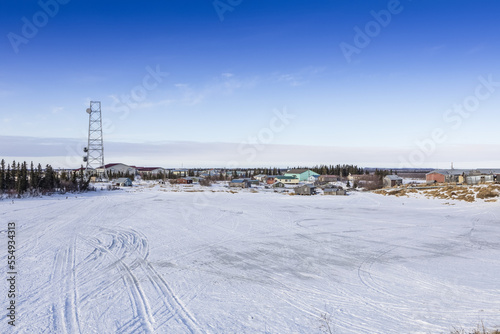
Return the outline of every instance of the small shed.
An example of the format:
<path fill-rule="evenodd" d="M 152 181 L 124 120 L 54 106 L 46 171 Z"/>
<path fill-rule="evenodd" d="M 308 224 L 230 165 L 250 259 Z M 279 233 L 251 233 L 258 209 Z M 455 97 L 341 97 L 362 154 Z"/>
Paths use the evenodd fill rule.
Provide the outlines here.
<path fill-rule="evenodd" d="M 132 186 L 132 181 L 128 178 L 118 178 L 112 183 L 117 186 Z"/>
<path fill-rule="evenodd" d="M 281 188 L 285 187 L 285 184 L 281 182 L 276 182 L 272 184 L 272 187 L 277 188 Z"/>
<path fill-rule="evenodd" d="M 316 194 L 316 188 L 314 185 L 306 184 L 305 185 L 299 186 L 294 188 L 295 193 L 298 195 L 312 195 Z"/>
<path fill-rule="evenodd" d="M 383 186 L 386 187 L 392 187 L 396 186 L 404 184 L 403 183 L 403 179 L 400 177 L 396 175 L 388 175 L 383 178 Z"/>
<path fill-rule="evenodd" d="M 234 179 L 229 183 L 229 187 L 249 188 L 251 187 L 251 183 L 247 180 L 243 179 Z"/>
<path fill-rule="evenodd" d="M 346 195 L 346 190 L 345 190 L 341 188 L 325 188 L 324 191 L 324 195 Z"/>

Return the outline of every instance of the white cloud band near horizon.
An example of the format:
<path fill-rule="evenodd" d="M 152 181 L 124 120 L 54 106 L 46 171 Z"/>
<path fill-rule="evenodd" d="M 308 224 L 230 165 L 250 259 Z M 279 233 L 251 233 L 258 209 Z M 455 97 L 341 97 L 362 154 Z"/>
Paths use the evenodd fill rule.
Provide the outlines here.
<path fill-rule="evenodd" d="M 398 168 L 403 167 L 428 168 L 448 168 L 453 161 L 455 168 L 500 168 L 500 158 L 492 153 L 500 151 L 500 145 L 449 145 L 443 144 L 437 147 L 435 151 L 417 164 L 408 167 L 401 164 L 401 157 L 408 157 L 415 148 L 361 147 L 320 146 L 267 144 L 255 145 L 244 143 L 177 141 L 141 143 L 131 143 L 107 141 L 105 145 L 105 154 L 106 164 L 119 162 L 137 166 L 156 166 L 168 168 L 184 167 L 189 168 L 223 167 L 227 168 L 240 167 L 278 167 L 311 166 L 323 164 L 355 164 L 361 167 Z M 86 139 L 64 138 L 44 138 L 20 136 L 0 136 L 0 159 L 5 159 L 8 164 L 13 160 L 49 164 L 56 168 L 76 168 L 83 164 L 83 148 L 86 144 Z"/>

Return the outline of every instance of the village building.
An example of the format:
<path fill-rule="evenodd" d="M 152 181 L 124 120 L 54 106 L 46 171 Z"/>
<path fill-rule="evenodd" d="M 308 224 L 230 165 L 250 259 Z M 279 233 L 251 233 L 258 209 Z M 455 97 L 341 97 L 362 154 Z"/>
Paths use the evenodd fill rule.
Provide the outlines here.
<path fill-rule="evenodd" d="M 269 184 L 273 184 L 278 181 L 277 179 L 278 175 L 267 175 L 265 179 L 265 183 L 269 185 Z"/>
<path fill-rule="evenodd" d="M 193 183 L 193 179 L 190 177 L 181 177 L 183 178 L 178 178 L 177 180 L 177 184 L 191 184 Z"/>
<path fill-rule="evenodd" d="M 201 176 L 192 176 L 194 177 L 189 177 L 192 179 L 193 183 L 198 183 L 205 178 Z"/>
<path fill-rule="evenodd" d="M 434 170 L 426 174 L 426 179 L 427 183 L 465 183 L 471 185 L 481 184 L 488 183 L 492 183 L 498 180 L 498 175 L 500 175 L 500 169 L 474 169 L 470 170 L 466 169 L 441 169 L 439 170 Z"/>
<path fill-rule="evenodd" d="M 299 179 L 299 181 L 311 181 L 310 177 L 315 176 L 319 176 L 319 174 L 309 169 L 292 169 L 284 173 L 284 176 L 288 176 L 295 177 Z"/>
<path fill-rule="evenodd" d="M 444 169 L 442 170 L 434 170 L 426 174 L 426 179 L 427 183 L 447 183 L 451 182 L 462 183 L 464 182 L 464 175 L 468 170 L 456 169 Z"/>
<path fill-rule="evenodd" d="M 248 188 L 252 187 L 251 186 L 251 184 L 248 180 L 242 179 L 234 179 L 230 181 L 229 186 L 230 187 Z"/>
<path fill-rule="evenodd" d="M 256 180 L 261 181 L 259 182 L 264 182 L 266 180 L 267 176 L 268 175 L 262 174 L 257 174 L 259 175 L 255 175 L 252 177 Z"/>
<path fill-rule="evenodd" d="M 388 175 L 383 178 L 383 187 L 393 187 L 398 186 L 403 184 L 403 179 L 397 175 Z"/>
<path fill-rule="evenodd" d="M 135 175 L 137 171 L 137 170 L 134 166 L 130 166 L 122 163 L 111 163 L 100 167 L 96 168 L 96 173 L 100 174 L 104 173 L 105 170 L 108 175 L 111 174 L 116 174 L 120 173 L 124 174 Z"/>
<path fill-rule="evenodd" d="M 298 184 L 300 179 L 294 176 L 276 176 L 275 179 L 276 182 L 281 182 L 285 184 Z"/>
<path fill-rule="evenodd" d="M 132 182 L 129 178 L 119 178 L 115 180 L 114 179 L 113 183 L 115 186 L 119 186 L 123 187 L 124 186 L 130 187 L 134 184 Z"/>
<path fill-rule="evenodd" d="M 493 183 L 495 180 L 495 174 L 483 171 L 482 173 L 480 170 L 473 170 L 466 173 L 465 174 L 465 183 L 471 185 L 483 184 L 488 183 Z"/>
<path fill-rule="evenodd" d="M 312 195 L 316 194 L 316 187 L 312 185 L 308 184 L 303 184 L 305 185 L 299 186 L 294 188 L 295 194 L 300 195 Z"/>
<path fill-rule="evenodd" d="M 321 182 L 336 182 L 341 180 L 340 176 L 336 175 L 321 175 L 318 177 L 318 181 Z"/>
<path fill-rule="evenodd" d="M 346 190 L 345 190 L 341 188 L 336 187 L 332 187 L 330 188 L 325 188 L 324 191 L 324 195 L 347 195 Z"/>
<path fill-rule="evenodd" d="M 166 171 L 164 168 L 158 167 L 137 167 L 137 172 L 141 175 L 156 176 L 160 174 L 166 175 Z"/>

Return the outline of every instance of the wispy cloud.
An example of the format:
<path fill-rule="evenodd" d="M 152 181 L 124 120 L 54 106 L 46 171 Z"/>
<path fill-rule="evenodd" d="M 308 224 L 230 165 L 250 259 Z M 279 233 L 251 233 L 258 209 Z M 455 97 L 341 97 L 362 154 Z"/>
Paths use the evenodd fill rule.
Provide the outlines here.
<path fill-rule="evenodd" d="M 192 106 L 199 105 L 209 98 L 216 96 L 227 96 L 232 94 L 241 89 L 248 89 L 254 87 L 257 83 L 258 79 L 254 77 L 248 78 L 240 78 L 232 73 L 224 73 L 201 85 L 182 82 L 174 84 L 167 89 L 164 94 L 171 97 L 157 102 L 151 101 L 142 104 L 138 104 L 137 108 L 156 106 L 171 106 L 169 105 Z M 116 95 L 113 99 L 117 100 Z"/>
<path fill-rule="evenodd" d="M 172 105 L 177 101 L 174 99 L 163 99 L 161 100 L 153 101 L 149 100 L 142 102 L 131 103 L 131 104 L 127 106 L 135 110 L 140 110 L 152 108 L 157 107 L 166 107 Z M 113 103 L 108 106 L 107 109 L 112 112 L 121 113 L 123 105 L 122 100 L 116 95 L 109 95 L 108 97 L 112 99 Z"/>
<path fill-rule="evenodd" d="M 301 86 L 307 83 L 314 77 L 322 73 L 326 70 L 326 67 L 316 67 L 310 66 L 305 68 L 304 68 L 294 72 L 286 73 L 282 73 L 276 72 L 271 75 L 271 80 L 285 83 L 293 87 Z"/>
<path fill-rule="evenodd" d="M 51 111 L 52 114 L 57 114 L 63 111 L 64 109 L 65 108 L 60 106 L 58 107 L 53 107 Z"/>
<path fill-rule="evenodd" d="M 436 45 L 429 47 L 428 47 L 424 50 L 425 52 L 426 53 L 430 55 L 435 55 L 445 50 L 448 47 L 444 44 L 440 44 L 442 45 Z"/>
<path fill-rule="evenodd" d="M 469 55 L 479 53 L 485 50 L 485 46 L 482 42 L 481 44 L 475 46 L 467 51 L 466 54 Z"/>

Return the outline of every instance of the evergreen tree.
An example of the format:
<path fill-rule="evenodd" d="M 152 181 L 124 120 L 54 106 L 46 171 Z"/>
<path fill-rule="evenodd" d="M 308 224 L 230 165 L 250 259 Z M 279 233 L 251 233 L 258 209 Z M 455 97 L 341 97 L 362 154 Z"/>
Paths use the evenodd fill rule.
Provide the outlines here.
<path fill-rule="evenodd" d="M 35 172 L 36 189 L 39 190 L 41 186 L 43 176 L 43 172 L 40 162 L 37 167 L 36 174 Z"/>
<path fill-rule="evenodd" d="M 3 193 L 5 189 L 5 162 L 3 158 L 0 163 L 0 193 Z"/>
<path fill-rule="evenodd" d="M 18 195 L 22 195 L 27 189 L 28 188 L 27 171 L 27 167 L 26 162 L 23 162 L 22 166 L 18 164 L 18 173 L 16 185 L 16 190 L 18 194 Z"/>
<path fill-rule="evenodd" d="M 63 169 L 60 176 L 60 180 L 63 181 L 68 181 L 69 179 L 68 175 L 66 171 L 66 170 Z"/>
<path fill-rule="evenodd" d="M 10 166 L 8 163 L 7 168 L 5 175 L 5 189 L 7 192 L 11 190 L 12 188 L 11 179 L 11 175 Z"/>
<path fill-rule="evenodd" d="M 71 183 L 71 189 L 73 190 L 77 190 L 79 188 L 78 185 L 77 177 L 77 173 L 76 171 L 72 171 L 71 176 L 71 180 L 70 185 Z"/>
<path fill-rule="evenodd" d="M 32 189 L 34 189 L 36 185 L 35 180 L 35 173 L 33 161 L 31 161 L 30 168 L 29 186 Z"/>
<path fill-rule="evenodd" d="M 88 189 L 88 186 L 90 182 L 90 177 L 86 182 L 85 177 L 84 170 L 83 165 L 82 165 L 79 172 L 78 183 L 78 190 L 80 191 L 84 191 Z"/>
<path fill-rule="evenodd" d="M 54 171 L 51 165 L 47 164 L 46 167 L 43 179 L 42 180 L 42 187 L 44 190 L 51 191 L 54 189 L 55 183 L 55 178 Z"/>
<path fill-rule="evenodd" d="M 17 174 L 16 164 L 15 160 L 14 160 L 11 166 L 10 180 L 9 185 L 9 190 L 13 190 L 16 188 L 16 184 Z"/>

